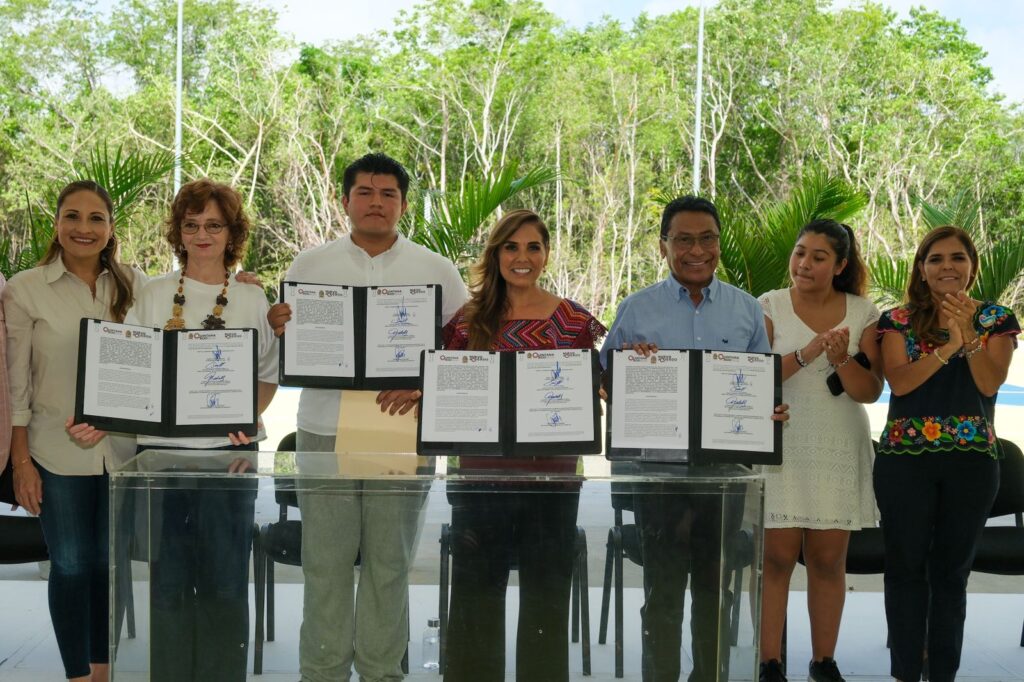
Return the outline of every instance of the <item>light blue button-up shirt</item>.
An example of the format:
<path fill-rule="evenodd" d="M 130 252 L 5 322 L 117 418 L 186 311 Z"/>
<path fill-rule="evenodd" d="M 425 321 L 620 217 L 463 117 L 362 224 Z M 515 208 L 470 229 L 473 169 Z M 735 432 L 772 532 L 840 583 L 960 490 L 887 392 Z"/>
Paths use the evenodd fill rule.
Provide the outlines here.
<path fill-rule="evenodd" d="M 771 352 L 760 304 L 749 294 L 714 277 L 709 285 L 702 290 L 703 298 L 699 305 L 694 305 L 687 289 L 670 274 L 667 279 L 630 295 L 620 303 L 615 319 L 600 351 L 602 366 L 607 367 L 607 354 L 609 350 L 622 348 L 624 343 L 655 343 L 659 348 L 672 349 L 728 350 L 744 352 Z"/>

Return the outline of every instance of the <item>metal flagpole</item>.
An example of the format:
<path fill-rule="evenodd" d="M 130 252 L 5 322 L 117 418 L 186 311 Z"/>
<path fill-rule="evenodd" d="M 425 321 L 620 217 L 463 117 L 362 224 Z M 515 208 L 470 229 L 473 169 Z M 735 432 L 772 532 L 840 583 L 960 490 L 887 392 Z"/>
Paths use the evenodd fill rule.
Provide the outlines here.
<path fill-rule="evenodd" d="M 703 59 L 704 27 L 704 2 L 701 0 L 699 11 L 696 81 L 695 98 L 695 118 L 693 147 L 694 151 L 693 160 L 693 195 L 698 195 L 700 186 L 701 140 L 702 105 L 702 81 Z"/>
<path fill-rule="evenodd" d="M 175 123 L 175 143 L 174 192 L 176 195 L 181 186 L 182 113 L 183 79 L 182 73 L 183 31 L 183 8 L 184 0 L 177 0 L 177 34 L 176 57 L 176 100 Z"/>

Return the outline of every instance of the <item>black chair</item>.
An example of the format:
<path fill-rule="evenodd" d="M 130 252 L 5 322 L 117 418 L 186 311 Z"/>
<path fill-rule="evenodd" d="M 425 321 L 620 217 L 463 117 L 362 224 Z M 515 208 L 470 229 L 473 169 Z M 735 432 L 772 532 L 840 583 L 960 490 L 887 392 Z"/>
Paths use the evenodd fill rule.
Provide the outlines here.
<path fill-rule="evenodd" d="M 879 574 L 884 573 L 885 563 L 885 555 L 884 540 L 881 527 L 876 526 L 865 528 L 851 532 L 847 553 L 846 568 L 846 574 L 864 575 Z M 788 622 L 783 625 L 781 648 L 781 664 L 785 672 L 787 663 Z M 802 551 L 797 560 L 802 564 L 806 564 Z M 887 647 L 889 642 L 887 636 Z"/>
<path fill-rule="evenodd" d="M 14 564 L 47 561 L 49 558 L 39 519 L 33 516 L 0 515 L 0 564 Z"/>
<path fill-rule="evenodd" d="M 262 674 L 264 641 L 274 641 L 275 637 L 275 563 L 301 567 L 301 545 L 302 531 L 301 520 L 288 519 L 288 508 L 299 508 L 294 479 L 276 478 L 275 483 L 275 500 L 279 507 L 279 518 L 277 522 L 254 526 L 253 557 L 254 565 L 255 615 L 256 619 L 253 670 L 254 674 Z M 297 434 L 293 432 L 286 435 L 279 443 L 277 452 L 295 452 Z M 408 646 L 401 664 L 403 673 L 408 674 L 409 668 Z M 357 555 L 355 566 L 360 565 L 360 559 Z"/>
<path fill-rule="evenodd" d="M 585 530 L 577 525 L 574 544 L 574 554 L 571 586 L 571 641 L 575 643 L 580 642 L 580 632 L 582 628 L 582 668 L 584 676 L 590 676 L 592 667 L 591 662 L 588 579 L 587 568 L 587 543 Z M 446 633 L 449 616 L 449 604 L 450 560 L 452 548 L 451 536 L 455 532 L 450 525 L 446 523 L 441 526 L 440 545 L 439 598 L 439 618 L 440 622 L 439 635 L 439 673 L 444 675 L 446 648 Z M 518 565 L 513 563 L 511 570 L 518 570 Z"/>
<path fill-rule="evenodd" d="M 606 644 L 611 593 L 614 582 L 615 612 L 615 678 L 624 678 L 623 586 L 623 557 L 627 558 L 638 566 L 643 566 L 640 536 L 636 524 L 623 524 L 623 511 L 633 511 L 633 497 L 628 486 L 612 483 L 612 505 L 614 513 L 614 524 L 609 530 L 606 547 L 606 557 L 598 640 L 598 644 Z M 730 617 L 730 639 L 732 646 L 738 643 L 743 573 L 743 569 L 752 564 L 754 553 L 753 533 L 745 529 L 738 529 L 730 533 L 724 548 L 727 577 L 731 572 L 734 597 Z"/>
<path fill-rule="evenodd" d="M 279 517 L 277 522 L 262 525 L 254 524 L 253 552 L 255 604 L 255 641 L 253 669 L 255 674 L 262 674 L 263 652 L 263 642 L 275 640 L 275 568 L 275 564 L 280 563 L 293 566 L 301 566 L 301 521 L 288 519 L 288 507 L 299 508 L 293 481 L 288 479 L 275 479 L 275 500 L 279 507 Z M 294 452 L 296 443 L 296 432 L 291 432 L 280 441 L 277 450 L 283 452 Z"/>
<path fill-rule="evenodd" d="M 1002 455 L 1000 462 L 1000 487 L 988 518 L 1014 515 L 1014 526 L 987 526 L 983 530 L 972 570 L 999 575 L 1024 575 L 1024 455 L 1019 447 L 1009 440 L 998 439 Z M 1020 646 L 1024 647 L 1024 626 L 1022 626 Z"/>

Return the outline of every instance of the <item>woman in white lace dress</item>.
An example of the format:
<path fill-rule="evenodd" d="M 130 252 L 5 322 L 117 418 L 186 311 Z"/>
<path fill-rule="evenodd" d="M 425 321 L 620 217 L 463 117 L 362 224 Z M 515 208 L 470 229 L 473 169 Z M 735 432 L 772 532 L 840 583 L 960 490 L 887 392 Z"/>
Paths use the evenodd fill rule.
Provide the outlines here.
<path fill-rule="evenodd" d="M 761 645 L 761 681 L 786 680 L 778 662 L 792 572 L 802 548 L 806 560 L 812 648 L 809 679 L 813 682 L 835 682 L 843 679 L 833 659 L 845 597 L 845 563 L 850 531 L 875 524 L 876 514 L 871 475 L 873 448 L 864 404 L 876 401 L 882 389 L 880 356 L 875 332 L 878 310 L 863 294 L 867 275 L 851 228 L 833 220 L 816 220 L 801 228 L 790 259 L 791 287 L 765 293 L 761 298 L 773 351 L 782 355 L 783 391 L 793 416 L 784 436 L 783 465 L 766 467 L 765 539 Z M 840 383 L 826 381 L 834 371 Z"/>

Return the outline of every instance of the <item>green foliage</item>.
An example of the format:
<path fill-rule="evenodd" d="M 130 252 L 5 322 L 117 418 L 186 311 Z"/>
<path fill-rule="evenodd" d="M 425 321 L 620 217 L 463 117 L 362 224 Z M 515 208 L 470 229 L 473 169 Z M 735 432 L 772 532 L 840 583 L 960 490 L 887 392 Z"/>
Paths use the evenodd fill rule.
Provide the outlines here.
<path fill-rule="evenodd" d="M 517 163 L 511 163 L 489 178 L 467 178 L 461 193 L 440 196 L 440 205 L 435 208 L 430 222 L 410 235 L 413 240 L 457 263 L 464 262 L 470 255 L 470 245 L 490 216 L 505 202 L 522 192 L 555 181 L 557 175 L 554 169 L 543 167 L 535 168 L 520 176 Z"/>
<path fill-rule="evenodd" d="M 76 164 L 70 176 L 64 181 L 46 189 L 43 201 L 34 202 L 26 196 L 23 216 L 25 237 L 19 245 L 9 232 L 0 243 L 0 272 L 7 278 L 18 272 L 33 267 L 42 259 L 53 240 L 53 219 L 49 209 L 55 205 L 59 190 L 68 182 L 79 180 L 91 180 L 108 190 L 114 207 L 113 222 L 123 242 L 129 241 L 131 218 L 146 191 L 167 176 L 174 167 L 174 155 L 165 151 L 128 153 L 120 145 L 111 153 L 105 140 L 94 148 L 83 162 Z"/>
<path fill-rule="evenodd" d="M 111 153 L 106 142 L 103 142 L 90 152 L 86 160 L 80 164 L 76 164 L 74 172 L 76 179 L 87 179 L 95 181 L 109 193 L 114 207 L 113 221 L 116 226 L 126 222 L 143 194 L 151 186 L 167 176 L 174 169 L 175 161 L 173 153 L 166 151 L 158 151 L 147 153 L 128 153 L 121 144 Z"/>
<path fill-rule="evenodd" d="M 967 189 L 962 189 L 955 194 L 947 206 L 941 206 L 918 199 L 914 202 L 920 210 L 922 218 L 929 229 L 949 225 L 960 227 L 969 233 L 976 242 L 984 242 L 984 236 L 979 233 L 980 219 L 980 208 Z"/>
<path fill-rule="evenodd" d="M 918 199 L 916 203 L 928 230 L 948 225 L 961 227 L 970 234 L 979 252 L 979 274 L 970 295 L 979 300 L 1013 304 L 1014 288 L 1024 274 L 1024 233 L 1017 232 L 991 238 L 980 230 L 980 207 L 967 190 L 961 190 L 944 206 Z M 911 264 L 908 259 L 895 260 L 881 253 L 870 261 L 871 284 L 878 303 L 886 308 L 898 305 L 904 300 Z"/>
<path fill-rule="evenodd" d="M 750 215 L 732 215 L 730 207 L 723 206 L 720 268 L 724 279 L 756 296 L 768 291 L 788 286 L 789 278 L 789 257 L 800 229 L 814 219 L 829 218 L 842 222 L 848 221 L 867 205 L 867 198 L 840 178 L 827 175 L 824 171 L 818 170 L 810 173 L 794 186 L 787 199 L 771 203 Z"/>
<path fill-rule="evenodd" d="M 624 295 L 666 274 L 656 243 L 658 212 L 651 188 L 691 187 L 697 9 L 689 7 L 625 24 L 608 17 L 583 28 L 567 26 L 538 0 L 420 0 L 385 30 L 346 41 L 298 46 L 281 33 L 266 0 L 189 0 L 185 5 L 184 175 L 232 182 L 242 194 L 254 226 L 246 264 L 270 283 L 299 252 L 343 232 L 345 219 L 337 186 L 343 166 L 369 150 L 385 151 L 409 167 L 420 197 L 434 197 L 433 225 L 411 224 L 414 237 L 464 262 L 480 244 L 479 231 L 500 202 L 483 190 L 512 168 L 553 170 L 559 179 L 520 189 L 520 201 L 541 212 L 553 233 L 547 285 L 605 317 Z M 968 224 L 992 260 L 985 268 L 1002 282 L 1013 276 L 1014 240 L 1024 216 L 1024 112 L 994 94 L 986 55 L 958 23 L 930 10 L 914 9 L 905 18 L 875 2 L 833 5 L 823 0 L 721 0 L 706 12 L 701 190 L 721 207 L 724 231 L 721 275 L 756 292 L 786 284 L 785 266 L 796 228 L 814 215 L 844 216 L 843 202 L 809 177 L 839 179 L 860 197 L 847 212 L 873 267 L 876 294 L 900 297 L 906 266 L 929 210 L 913 198 L 920 195 L 955 212 L 947 221 Z M 46 238 L 53 189 L 80 172 L 100 139 L 129 157 L 163 153 L 173 145 L 176 4 L 162 0 L 110 0 L 98 6 L 73 0 L 6 0 L 0 11 L 0 271 Z M 170 256 L 158 229 L 172 191 L 165 176 L 138 195 L 134 210 L 117 217 L 125 260 L 151 271 L 165 269 Z M 1020 305 L 1022 288 L 1011 283 L 1003 302 Z M 975 220 L 954 211 L 977 203 Z"/>
<path fill-rule="evenodd" d="M 909 261 L 905 259 L 894 260 L 886 254 L 878 254 L 866 263 L 870 274 L 870 286 L 876 303 L 882 308 L 890 308 L 898 305 L 903 302 L 909 274 Z"/>
<path fill-rule="evenodd" d="M 23 215 L 27 237 L 21 245 L 17 243 L 9 231 L 0 242 L 0 273 L 7 279 L 19 272 L 33 267 L 42 259 L 53 239 L 53 222 L 51 217 L 37 207 L 33 206 L 26 197 L 25 209 Z"/>
<path fill-rule="evenodd" d="M 978 278 L 971 293 L 974 298 L 985 301 L 992 301 L 1002 303 L 1012 303 L 1012 289 L 1021 279 L 1024 274 L 1024 232 L 1003 236 L 979 252 L 980 265 Z"/>

